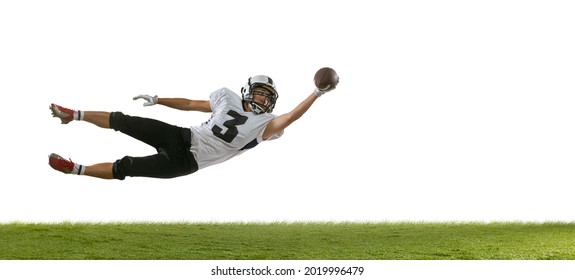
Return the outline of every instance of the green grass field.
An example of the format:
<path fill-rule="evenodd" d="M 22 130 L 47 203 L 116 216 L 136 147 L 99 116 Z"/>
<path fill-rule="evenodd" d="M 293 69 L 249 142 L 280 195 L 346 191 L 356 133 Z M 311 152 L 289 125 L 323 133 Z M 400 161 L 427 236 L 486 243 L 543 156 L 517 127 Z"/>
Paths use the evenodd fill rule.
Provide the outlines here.
<path fill-rule="evenodd" d="M 0 224 L 0 259 L 7 260 L 37 259 L 96 260 L 102 259 L 123 260 L 550 260 L 575 260 L 575 223 L 407 223 L 69 223 L 47 224 L 17 223 Z"/>

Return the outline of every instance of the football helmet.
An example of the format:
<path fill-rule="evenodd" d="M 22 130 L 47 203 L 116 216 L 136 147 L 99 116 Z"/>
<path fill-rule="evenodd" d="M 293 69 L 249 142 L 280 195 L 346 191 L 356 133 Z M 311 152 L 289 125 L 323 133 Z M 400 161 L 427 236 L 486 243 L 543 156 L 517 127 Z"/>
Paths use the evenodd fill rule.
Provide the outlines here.
<path fill-rule="evenodd" d="M 242 96 L 242 100 L 247 101 L 251 108 L 254 114 L 271 113 L 275 106 L 276 101 L 279 96 L 276 90 L 275 84 L 271 78 L 267 76 L 263 75 L 257 75 L 249 78 L 247 83 L 241 90 Z M 264 102 L 257 102 L 253 97 L 257 95 L 266 97 Z"/>

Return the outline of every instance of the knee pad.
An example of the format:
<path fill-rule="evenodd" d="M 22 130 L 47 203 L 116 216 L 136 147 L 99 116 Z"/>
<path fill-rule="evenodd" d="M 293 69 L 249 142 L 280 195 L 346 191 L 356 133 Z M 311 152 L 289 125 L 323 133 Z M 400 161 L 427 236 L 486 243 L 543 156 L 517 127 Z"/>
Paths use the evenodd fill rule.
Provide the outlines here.
<path fill-rule="evenodd" d="M 126 116 L 121 112 L 111 112 L 109 121 L 110 123 L 110 127 L 116 131 L 117 131 L 121 130 L 121 126 L 125 123 L 124 122 Z"/>
<path fill-rule="evenodd" d="M 121 159 L 114 162 L 113 165 L 113 176 L 115 179 L 124 180 L 125 178 L 132 166 L 132 158 L 128 156 L 126 156 Z"/>

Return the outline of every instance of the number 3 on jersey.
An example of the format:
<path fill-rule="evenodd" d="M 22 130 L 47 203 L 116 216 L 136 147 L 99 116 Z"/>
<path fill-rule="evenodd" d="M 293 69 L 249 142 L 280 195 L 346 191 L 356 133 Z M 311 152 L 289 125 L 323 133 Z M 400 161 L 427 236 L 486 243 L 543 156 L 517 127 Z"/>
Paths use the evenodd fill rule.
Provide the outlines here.
<path fill-rule="evenodd" d="M 231 143 L 234 138 L 238 135 L 238 131 L 237 126 L 245 124 L 248 119 L 248 117 L 240 115 L 240 114 L 232 110 L 230 110 L 226 113 L 230 116 L 234 118 L 233 119 L 225 121 L 223 124 L 227 129 L 225 133 L 221 133 L 223 129 L 217 125 L 212 126 L 212 131 L 214 135 L 228 143 Z"/>

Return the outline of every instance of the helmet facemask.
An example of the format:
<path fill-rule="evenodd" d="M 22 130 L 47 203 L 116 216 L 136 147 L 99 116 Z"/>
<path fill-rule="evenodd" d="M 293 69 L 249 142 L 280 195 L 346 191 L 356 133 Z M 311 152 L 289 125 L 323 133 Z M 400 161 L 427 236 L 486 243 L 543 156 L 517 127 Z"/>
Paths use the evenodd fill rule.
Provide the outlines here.
<path fill-rule="evenodd" d="M 276 101 L 279 96 L 275 88 L 275 84 L 273 83 L 272 79 L 266 76 L 262 75 L 258 75 L 253 77 L 249 79 L 247 84 L 243 87 L 241 91 L 243 100 L 247 102 L 250 106 L 254 114 L 271 113 L 275 106 Z M 262 96 L 263 100 L 261 97 L 254 98 L 254 96 Z"/>

